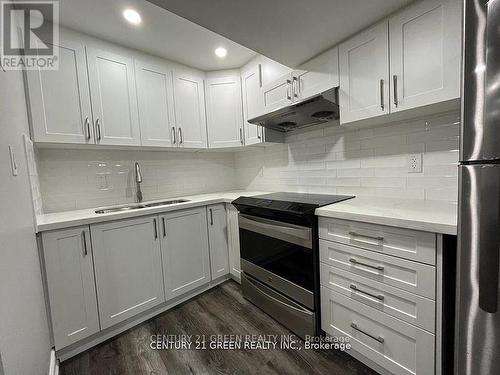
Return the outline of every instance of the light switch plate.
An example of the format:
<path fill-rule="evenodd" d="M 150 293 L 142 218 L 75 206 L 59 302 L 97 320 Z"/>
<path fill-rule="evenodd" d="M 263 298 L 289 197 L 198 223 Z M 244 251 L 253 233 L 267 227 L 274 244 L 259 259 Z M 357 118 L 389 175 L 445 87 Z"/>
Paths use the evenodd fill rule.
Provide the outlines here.
<path fill-rule="evenodd" d="M 408 172 L 411 173 L 421 173 L 422 171 L 423 160 L 422 155 L 423 154 L 420 153 L 416 154 L 410 154 L 408 157 L 408 163 L 407 161 L 408 167 Z"/>
<path fill-rule="evenodd" d="M 18 170 L 16 158 L 14 149 L 13 148 L 11 145 L 8 146 L 9 150 L 11 164 L 12 174 L 13 176 L 17 176 L 18 174 Z"/>

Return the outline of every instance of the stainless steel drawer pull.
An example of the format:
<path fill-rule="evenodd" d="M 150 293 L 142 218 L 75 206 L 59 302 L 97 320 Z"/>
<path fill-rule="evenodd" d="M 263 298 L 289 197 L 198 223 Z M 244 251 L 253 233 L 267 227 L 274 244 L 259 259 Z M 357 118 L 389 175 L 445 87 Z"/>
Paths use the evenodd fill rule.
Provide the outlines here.
<path fill-rule="evenodd" d="M 166 226 L 165 219 L 166 218 L 162 217 L 162 221 L 163 233 L 163 237 L 166 237 Z"/>
<path fill-rule="evenodd" d="M 209 209 L 210 215 L 210 224 L 212 227 L 214 223 L 213 218 L 213 210 L 211 209 Z"/>
<path fill-rule="evenodd" d="M 239 130 L 240 142 L 243 146 L 244 143 L 243 136 L 243 132 L 241 127 Z"/>
<path fill-rule="evenodd" d="M 85 257 L 88 253 L 87 247 L 86 238 L 85 230 L 84 229 L 81 233 L 83 245 L 83 256 Z"/>
<path fill-rule="evenodd" d="M 287 85 L 286 95 L 288 100 L 291 100 L 292 99 L 291 94 L 291 82 L 292 84 L 291 80 L 287 79 L 286 83 Z"/>
<path fill-rule="evenodd" d="M 398 96 L 397 79 L 397 75 L 393 75 L 393 80 L 394 98 L 394 103 L 395 107 L 398 107 Z"/>
<path fill-rule="evenodd" d="M 379 342 L 380 343 L 384 343 L 384 338 L 380 336 L 377 337 L 359 328 L 356 323 L 352 322 L 351 325 L 352 328 L 375 340 Z"/>
<path fill-rule="evenodd" d="M 95 125 L 96 125 L 97 139 L 100 143 L 101 139 L 101 128 L 100 121 L 101 120 L 97 119 Z"/>
<path fill-rule="evenodd" d="M 177 140 L 176 142 L 176 132 L 175 127 L 172 127 L 173 139 L 173 144 L 176 144 Z"/>
<path fill-rule="evenodd" d="M 380 236 L 373 236 L 361 234 L 358 233 L 350 230 L 349 235 L 353 236 L 362 237 L 378 240 L 376 241 L 383 241 L 384 239 L 384 237 Z"/>
<path fill-rule="evenodd" d="M 156 219 L 153 219 L 154 233 L 154 238 L 155 240 L 158 239 L 158 235 L 157 224 Z"/>
<path fill-rule="evenodd" d="M 292 87 L 293 85 L 293 91 L 294 97 L 298 98 L 299 96 L 299 92 L 298 81 L 298 77 L 294 76 L 293 78 L 293 82 Z"/>
<path fill-rule="evenodd" d="M 180 126 L 178 130 L 179 134 L 179 144 L 182 144 L 183 142 L 182 128 L 181 130 Z"/>
<path fill-rule="evenodd" d="M 88 117 L 86 117 L 85 121 L 85 125 L 86 139 L 89 140 L 91 139 L 90 125 L 90 121 Z"/>
<path fill-rule="evenodd" d="M 382 79 L 380 79 L 380 106 L 382 111 L 384 111 L 385 107 L 384 100 L 384 80 Z"/>
<path fill-rule="evenodd" d="M 350 284 L 350 289 L 377 299 L 381 301 L 383 301 L 385 297 L 382 295 L 381 294 L 377 295 L 364 291 L 360 289 L 354 284 Z"/>
<path fill-rule="evenodd" d="M 360 262 L 354 258 L 350 258 L 349 261 L 354 264 L 356 265 L 360 265 L 374 269 L 381 271 L 383 271 L 384 270 L 384 266 L 378 265 L 376 266 L 361 262 Z"/>

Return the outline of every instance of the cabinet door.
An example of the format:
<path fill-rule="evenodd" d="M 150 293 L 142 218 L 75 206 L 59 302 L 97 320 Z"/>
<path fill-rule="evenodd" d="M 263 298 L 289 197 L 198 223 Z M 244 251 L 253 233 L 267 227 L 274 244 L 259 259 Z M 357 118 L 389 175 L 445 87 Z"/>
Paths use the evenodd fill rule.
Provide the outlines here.
<path fill-rule="evenodd" d="M 89 78 L 97 144 L 116 145 L 140 145 L 140 134 L 138 118 L 135 80 L 133 58 L 116 54 L 90 47 L 87 47 L 87 55 Z"/>
<path fill-rule="evenodd" d="M 177 211 L 169 213 L 160 217 L 162 228 L 162 243 L 163 267 L 165 284 L 165 288 L 167 300 L 181 295 L 209 282 L 210 278 L 209 252 L 206 207 L 204 207 Z"/>
<path fill-rule="evenodd" d="M 301 70 L 292 72 L 293 90 L 293 94 L 294 100 L 307 98 L 327 90 L 331 88 L 339 86 L 339 79 L 338 48 L 335 47 L 318 56 L 302 65 Z"/>
<path fill-rule="evenodd" d="M 263 96 L 263 103 L 264 113 L 268 113 L 273 111 L 281 107 L 288 105 L 292 102 L 292 78 L 291 74 L 287 74 L 282 77 L 263 86 L 262 92 Z"/>
<path fill-rule="evenodd" d="M 207 78 L 205 82 L 208 144 L 208 148 L 218 148 L 242 146 L 244 144 L 243 137 L 243 121 L 242 114 L 241 85 L 239 75 L 231 75 L 224 77 L 219 77 Z"/>
<path fill-rule="evenodd" d="M 52 324 L 56 351 L 60 349 L 74 343 L 99 331 L 99 323 L 94 275 L 92 250 L 88 226 L 80 227 L 49 232 L 44 232 L 42 235 L 43 251 Z"/>
<path fill-rule="evenodd" d="M 162 146 L 175 147 L 176 143 L 175 132 L 176 133 L 174 108 L 173 89 L 172 70 L 166 65 L 150 63 L 142 61 L 136 61 L 135 66 L 137 87 L 139 118 L 139 122 L 141 134 L 141 144 L 147 146 Z"/>
<path fill-rule="evenodd" d="M 85 53 L 85 49 L 83 43 L 75 39 L 69 38 L 64 34 L 60 35 L 59 51 L 59 70 L 27 70 L 26 72 L 33 130 L 34 142 L 75 143 L 81 144 L 94 143 L 93 129 L 91 125 L 92 119 Z"/>
<path fill-rule="evenodd" d="M 239 236 L 238 213 L 237 209 L 232 205 L 228 203 L 227 214 L 227 218 L 229 237 L 229 260 L 230 274 L 237 280 L 241 280 L 240 250 Z"/>
<path fill-rule="evenodd" d="M 384 21 L 355 36 L 341 45 L 339 49 L 340 73 L 340 102 L 341 112 L 340 123 L 346 123 L 389 113 L 389 62 L 388 39 L 388 22 Z"/>
<path fill-rule="evenodd" d="M 208 213 L 208 229 L 210 252 L 211 279 L 213 280 L 229 273 L 228 232 L 225 204 L 218 204 L 207 207 Z"/>
<path fill-rule="evenodd" d="M 93 248 L 94 252 L 97 290 L 101 327 L 104 329 L 149 309 L 165 301 L 163 287 L 159 232 L 156 217 L 141 217 L 132 219 L 96 224 L 91 226 Z"/>
<path fill-rule="evenodd" d="M 177 136 L 179 147 L 198 148 L 207 148 L 207 131 L 206 126 L 204 97 L 203 80 L 201 77 L 191 74 L 178 71 L 174 73 L 174 87 L 175 115 L 177 126 Z"/>
<path fill-rule="evenodd" d="M 389 21 L 391 77 L 393 99 L 391 103 L 391 112 L 395 112 L 457 98 L 460 96 L 459 84 L 460 80 L 461 40 L 461 2 L 454 0 L 426 0 L 416 3 L 391 17 Z"/>
<path fill-rule="evenodd" d="M 242 87 L 242 96 L 244 124 L 245 145 L 257 144 L 262 142 L 262 130 L 260 126 L 249 123 L 248 120 L 256 117 L 263 112 L 262 76 L 261 64 L 257 64 L 250 69 L 242 73 L 241 77 Z"/>

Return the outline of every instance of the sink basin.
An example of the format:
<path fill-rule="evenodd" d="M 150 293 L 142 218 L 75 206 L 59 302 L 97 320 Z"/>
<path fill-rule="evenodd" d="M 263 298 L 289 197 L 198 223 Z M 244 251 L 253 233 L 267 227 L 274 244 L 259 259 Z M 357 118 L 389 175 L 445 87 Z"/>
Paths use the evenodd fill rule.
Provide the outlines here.
<path fill-rule="evenodd" d="M 179 200 L 172 200 L 157 202 L 153 203 L 145 204 L 146 207 L 154 207 L 158 206 L 175 204 L 189 202 L 189 200 L 181 199 L 177 199 Z"/>
<path fill-rule="evenodd" d="M 146 206 L 142 205 L 129 205 L 131 206 L 127 206 L 113 207 L 100 209 L 95 211 L 96 214 L 102 214 L 109 213 L 126 211 L 131 210 L 146 208 Z"/>
<path fill-rule="evenodd" d="M 189 200 L 183 199 L 178 199 L 176 200 L 170 200 L 152 203 L 144 204 L 137 204 L 122 206 L 114 207 L 110 207 L 96 210 L 95 213 L 97 214 L 101 214 L 119 212 L 132 210 L 145 208 L 152 207 L 168 205 L 182 203 L 189 202 Z"/>

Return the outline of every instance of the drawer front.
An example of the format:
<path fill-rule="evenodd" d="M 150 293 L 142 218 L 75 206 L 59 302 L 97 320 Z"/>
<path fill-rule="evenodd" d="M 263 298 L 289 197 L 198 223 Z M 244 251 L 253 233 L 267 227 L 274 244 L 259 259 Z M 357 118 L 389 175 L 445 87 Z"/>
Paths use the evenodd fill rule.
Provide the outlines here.
<path fill-rule="evenodd" d="M 334 336 L 348 336 L 353 349 L 394 374 L 415 375 L 427 375 L 435 373 L 435 336 L 430 333 L 363 304 L 334 291 L 321 286 L 321 321 L 322 329 L 328 334 Z"/>
<path fill-rule="evenodd" d="M 358 248 L 324 240 L 320 240 L 320 260 L 334 267 L 349 271 L 353 273 L 361 276 L 432 299 L 435 300 L 435 267 Z"/>
<path fill-rule="evenodd" d="M 433 265 L 436 263 L 436 235 L 433 233 L 410 230 L 393 227 L 336 219 L 325 218 L 319 217 L 319 237 L 323 239 L 333 241 L 403 258 L 417 261 Z"/>
<path fill-rule="evenodd" d="M 433 333 L 435 332 L 435 303 L 433 300 L 363 277 L 350 272 L 321 263 L 320 268 L 321 285 L 367 305 L 373 308 L 398 318 Z"/>

